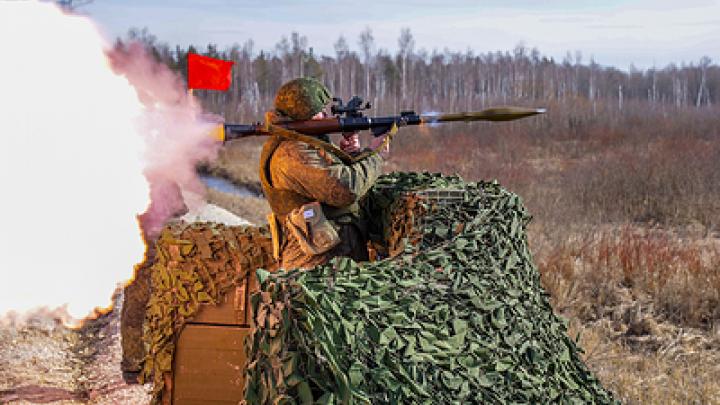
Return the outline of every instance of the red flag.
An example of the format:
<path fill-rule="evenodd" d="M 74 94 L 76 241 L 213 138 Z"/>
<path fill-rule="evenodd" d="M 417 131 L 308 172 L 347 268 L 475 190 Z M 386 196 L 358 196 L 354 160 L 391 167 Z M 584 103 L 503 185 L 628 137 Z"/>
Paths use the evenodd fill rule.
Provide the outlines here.
<path fill-rule="evenodd" d="M 187 58 L 188 78 L 188 89 L 205 89 L 227 91 L 231 83 L 231 73 L 234 62 L 216 59 L 195 54 L 189 53 Z"/>

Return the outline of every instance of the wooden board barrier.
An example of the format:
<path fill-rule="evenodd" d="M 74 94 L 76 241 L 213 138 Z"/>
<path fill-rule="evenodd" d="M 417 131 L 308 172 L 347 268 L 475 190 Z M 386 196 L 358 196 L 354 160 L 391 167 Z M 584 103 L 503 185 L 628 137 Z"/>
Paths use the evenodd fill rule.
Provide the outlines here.
<path fill-rule="evenodd" d="M 203 305 L 191 322 L 185 325 L 180 335 L 176 346 L 173 369 L 174 373 L 165 377 L 165 388 L 163 396 L 163 404 L 186 405 L 215 404 L 237 404 L 243 397 L 244 370 L 246 362 L 245 356 L 244 339 L 250 332 L 248 325 L 248 284 L 247 280 L 226 295 L 225 299 L 217 305 Z"/>
<path fill-rule="evenodd" d="M 245 338 L 250 332 L 250 328 L 239 326 L 223 326 L 196 324 L 187 324 L 179 337 L 174 360 L 175 364 L 171 388 L 173 405 L 228 404 L 237 404 L 244 397 L 243 388 L 245 375 L 246 359 L 244 345 Z"/>

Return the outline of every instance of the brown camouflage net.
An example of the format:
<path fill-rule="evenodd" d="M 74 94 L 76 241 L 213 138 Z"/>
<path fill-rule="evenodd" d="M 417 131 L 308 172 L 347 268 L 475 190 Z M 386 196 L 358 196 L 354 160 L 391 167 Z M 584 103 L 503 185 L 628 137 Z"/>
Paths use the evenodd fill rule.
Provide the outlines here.
<path fill-rule="evenodd" d="M 415 226 L 418 218 L 424 215 L 425 209 L 418 196 L 414 194 L 408 194 L 394 201 L 388 210 L 388 214 L 382 217 L 388 223 L 384 225 L 385 234 L 385 239 L 389 256 L 394 256 L 399 253 L 405 248 L 406 244 L 417 245 L 422 237 L 422 231 Z"/>
<path fill-rule="evenodd" d="M 269 233 L 266 228 L 246 227 L 228 227 L 220 224 L 202 223 L 187 224 L 181 223 L 167 226 L 156 243 L 157 252 L 155 261 L 150 269 L 152 292 L 148 302 L 144 328 L 143 342 L 147 353 L 141 377 L 143 381 L 152 381 L 155 404 L 159 399 L 164 384 L 163 375 L 172 371 L 172 361 L 178 336 L 184 324 L 193 318 L 202 304 L 218 304 L 232 287 L 242 285 L 250 273 L 259 268 L 267 268 L 272 266 L 272 246 Z"/>

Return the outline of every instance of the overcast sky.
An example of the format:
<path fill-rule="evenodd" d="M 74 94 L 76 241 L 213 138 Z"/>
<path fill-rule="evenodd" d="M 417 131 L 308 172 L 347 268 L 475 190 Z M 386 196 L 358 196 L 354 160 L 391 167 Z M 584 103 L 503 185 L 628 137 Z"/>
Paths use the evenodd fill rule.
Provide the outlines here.
<path fill-rule="evenodd" d="M 586 64 L 591 56 L 600 64 L 626 69 L 632 64 L 639 68 L 662 67 L 670 63 L 697 62 L 702 55 L 710 56 L 716 63 L 720 61 L 720 0 L 594 0 L 492 0 L 482 1 L 460 0 L 357 0 L 353 1 L 337 0 L 251 0 L 241 1 L 219 0 L 96 0 L 81 8 L 90 15 L 110 37 L 124 36 L 130 27 L 146 28 L 160 40 L 175 46 L 218 44 L 222 48 L 253 39 L 256 49 L 272 50 L 281 37 L 295 31 L 306 36 L 317 54 L 334 55 L 333 44 L 341 34 L 346 37 L 351 48 L 358 50 L 357 37 L 365 27 L 371 27 L 377 47 L 395 52 L 401 27 L 409 27 L 415 39 L 416 49 L 464 51 L 471 47 L 476 53 L 511 50 L 519 43 L 560 60 L 569 52 L 581 51 Z"/>

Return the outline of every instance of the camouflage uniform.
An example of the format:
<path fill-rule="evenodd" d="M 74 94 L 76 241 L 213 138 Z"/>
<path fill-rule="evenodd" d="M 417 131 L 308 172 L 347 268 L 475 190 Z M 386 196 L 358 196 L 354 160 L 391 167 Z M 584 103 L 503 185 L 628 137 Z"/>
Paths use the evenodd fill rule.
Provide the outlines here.
<path fill-rule="evenodd" d="M 276 189 L 292 191 L 307 198 L 308 201 L 318 201 L 322 203 L 325 216 L 336 224 L 341 240 L 340 244 L 326 253 L 309 256 L 301 250 L 298 242 L 289 231 L 282 215 L 279 216 L 282 228 L 283 242 L 281 246 L 280 265 L 284 268 L 293 268 L 298 267 L 309 268 L 326 262 L 334 256 L 347 256 L 359 261 L 367 261 L 366 234 L 358 202 L 371 187 L 381 172 L 382 158 L 374 154 L 352 164 L 346 164 L 336 155 L 327 150 L 294 140 L 279 141 L 267 164 L 272 187 Z M 267 141 L 265 149 L 272 147 L 275 142 L 271 139 Z"/>
<path fill-rule="evenodd" d="M 296 133 L 291 138 L 275 133 L 264 145 L 260 165 L 260 175 L 265 193 L 272 209 L 278 218 L 282 235 L 280 250 L 280 266 L 284 268 L 309 268 L 326 262 L 335 256 L 347 256 L 359 261 L 368 260 L 366 241 L 367 234 L 358 202 L 367 192 L 381 173 L 382 159 L 378 154 L 370 154 L 359 160 L 354 160 L 324 139 L 307 137 Z M 341 240 L 340 244 L 323 254 L 307 255 L 300 247 L 299 243 L 287 226 L 286 217 L 290 210 L 312 201 L 320 202 L 326 217 L 335 225 Z M 282 86 L 276 98 L 276 109 L 290 119 L 308 119 L 320 111 L 329 100 L 329 93 L 325 87 L 311 79 L 297 79 Z M 320 96 L 313 100 L 308 98 L 308 93 Z"/>

